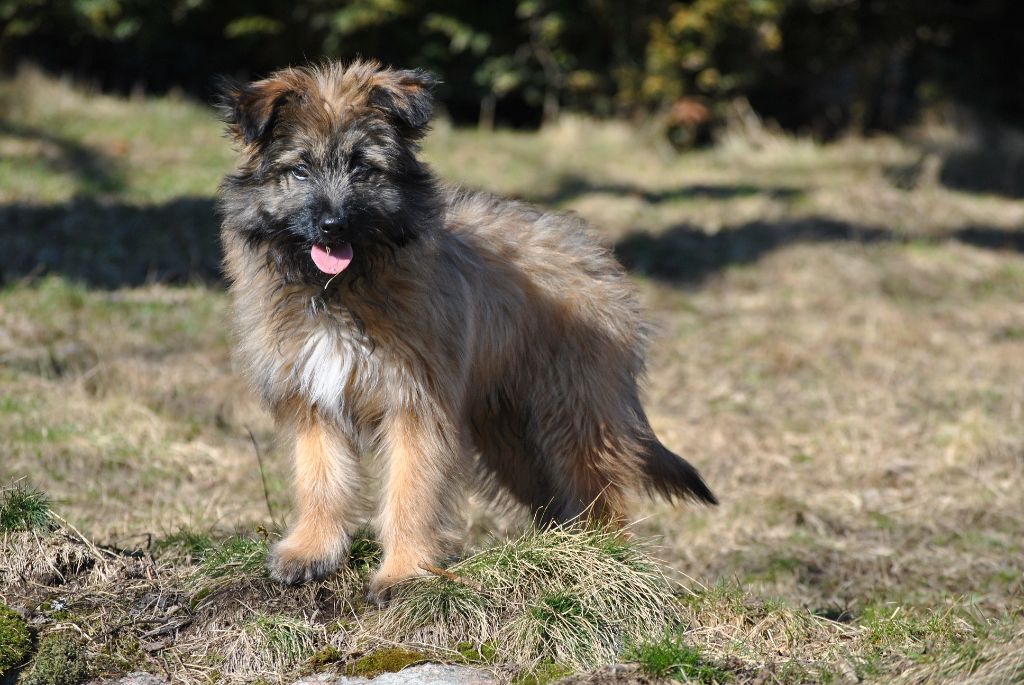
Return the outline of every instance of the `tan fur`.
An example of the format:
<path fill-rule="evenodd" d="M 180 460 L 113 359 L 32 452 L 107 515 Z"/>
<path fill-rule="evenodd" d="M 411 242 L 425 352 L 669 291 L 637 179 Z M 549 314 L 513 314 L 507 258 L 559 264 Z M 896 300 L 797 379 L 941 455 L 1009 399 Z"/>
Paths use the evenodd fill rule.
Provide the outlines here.
<path fill-rule="evenodd" d="M 346 528 L 354 524 L 355 504 L 358 495 L 359 475 L 355 453 L 345 436 L 316 415 L 294 417 L 294 453 L 297 518 L 289 535 L 274 547 L 272 571 L 277 575 L 309 572 L 311 580 L 318 573 L 317 565 L 325 565 L 327 573 L 345 560 L 349 539 Z"/>
<path fill-rule="evenodd" d="M 711 501 L 676 474 L 683 462 L 659 445 L 638 402 L 637 382 L 642 373 L 646 326 L 625 275 L 608 250 L 593 239 L 580 219 L 477 193 L 446 189 L 441 222 L 425 222 L 416 241 L 396 252 L 394 260 L 374 274 L 372 290 L 323 290 L 321 284 L 283 285 L 264 249 L 247 243 L 226 227 L 222 235 L 238 333 L 238 359 L 255 388 L 283 424 L 294 430 L 298 519 L 288 537 L 277 546 L 271 570 L 304 563 L 314 577 L 322 563 L 335 563 L 358 495 L 358 456 L 377 453 L 385 457 L 384 490 L 376 520 L 386 557 L 370 588 L 379 597 L 395 582 L 421 572 L 420 564 L 437 562 L 446 551 L 459 502 L 471 482 L 509 494 L 549 522 L 587 516 L 618 522 L 625 520 L 627 491 L 645 488 Z M 280 78 L 301 80 L 310 104 L 295 115 L 310 139 L 340 134 L 347 116 L 365 116 L 366 91 L 374 82 L 396 88 L 387 71 L 359 65 L 289 72 Z M 278 573 L 275 577 L 301 579 L 294 573 Z"/>

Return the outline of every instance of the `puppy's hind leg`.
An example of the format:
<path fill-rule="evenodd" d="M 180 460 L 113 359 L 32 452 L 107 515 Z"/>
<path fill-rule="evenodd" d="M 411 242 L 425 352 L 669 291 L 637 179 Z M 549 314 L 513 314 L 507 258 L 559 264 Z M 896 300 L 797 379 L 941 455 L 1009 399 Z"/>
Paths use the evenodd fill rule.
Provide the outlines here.
<path fill-rule="evenodd" d="M 350 540 L 347 529 L 355 512 L 359 482 L 358 465 L 353 449 L 341 432 L 312 412 L 295 424 L 294 458 L 297 518 L 288 535 L 272 548 L 268 562 L 268 570 L 274 580 L 288 584 L 295 584 L 323 578 L 346 562 Z"/>
<path fill-rule="evenodd" d="M 622 468 L 616 463 L 617 456 L 615 448 L 599 440 L 594 440 L 582 435 L 576 434 L 558 441 L 560 448 L 551 448 L 558 474 L 559 505 L 553 512 L 552 520 L 559 523 L 580 520 L 618 527 L 624 526 L 627 519 L 627 507 Z"/>
<path fill-rule="evenodd" d="M 477 478 L 477 489 L 490 501 L 502 501 L 504 497 L 511 496 L 512 501 L 526 508 L 539 526 L 553 522 L 561 502 L 554 489 L 551 469 L 540 456 L 540 448 L 530 441 L 529 416 L 503 397 L 495 396 L 487 400 L 479 401 L 470 425 L 474 448 L 479 455 Z"/>
<path fill-rule="evenodd" d="M 532 440 L 538 444 L 555 493 L 555 501 L 546 519 L 556 523 L 582 520 L 619 527 L 625 524 L 627 517 L 627 502 L 626 491 L 634 478 L 628 459 L 623 458 L 628 451 L 614 429 L 615 419 L 601 417 L 598 402 L 582 394 L 581 386 L 568 386 L 565 395 L 552 395 L 537 399 L 536 415 L 546 417 L 532 426 Z"/>

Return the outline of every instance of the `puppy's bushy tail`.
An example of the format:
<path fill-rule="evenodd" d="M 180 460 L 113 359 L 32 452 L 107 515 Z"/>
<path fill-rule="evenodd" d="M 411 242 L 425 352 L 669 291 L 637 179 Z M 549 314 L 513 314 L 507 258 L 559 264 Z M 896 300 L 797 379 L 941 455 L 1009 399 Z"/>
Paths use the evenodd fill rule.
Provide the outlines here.
<path fill-rule="evenodd" d="M 688 462 L 665 447 L 653 434 L 641 436 L 639 441 L 641 448 L 640 456 L 641 460 L 640 468 L 643 476 L 643 486 L 650 495 L 659 495 L 671 501 L 677 498 L 687 499 L 717 506 L 718 501 L 697 470 Z"/>

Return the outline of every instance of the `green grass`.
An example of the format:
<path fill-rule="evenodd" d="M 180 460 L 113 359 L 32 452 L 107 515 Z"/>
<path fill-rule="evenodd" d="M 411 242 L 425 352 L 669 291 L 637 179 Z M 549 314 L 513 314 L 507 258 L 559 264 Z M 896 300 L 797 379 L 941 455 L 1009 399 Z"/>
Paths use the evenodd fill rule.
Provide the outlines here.
<path fill-rule="evenodd" d="M 266 577 L 266 559 L 268 551 L 268 544 L 266 540 L 243 536 L 234 536 L 196 551 L 200 562 L 197 576 L 204 578 L 247 577 Z M 200 545 L 206 541 L 199 538 Z"/>
<path fill-rule="evenodd" d="M 629 660 L 637 662 L 645 673 L 651 677 L 709 684 L 730 682 L 731 678 L 727 672 L 712 665 L 701 653 L 699 649 L 686 644 L 682 636 L 670 630 L 660 639 L 639 644 L 629 650 L 626 655 Z"/>
<path fill-rule="evenodd" d="M 382 557 L 382 549 L 372 530 L 365 528 L 361 528 L 353 535 L 349 549 L 348 567 L 359 573 L 365 573 L 376 567 Z"/>
<path fill-rule="evenodd" d="M 586 594 L 563 590 L 541 594 L 527 612 L 513 620 L 510 629 L 512 645 L 526 653 L 541 655 L 554 663 L 571 666 L 577 669 L 585 668 L 587 664 L 608 660 L 608 656 L 616 653 L 624 638 L 614 623 L 617 617 L 603 613 Z"/>
<path fill-rule="evenodd" d="M 898 656 L 917 664 L 938 662 L 954 659 L 967 664 L 977 652 L 988 629 L 969 615 L 955 610 L 922 611 L 890 603 L 870 606 L 863 613 L 858 622 L 867 630 L 864 639 L 866 648 L 857 661 L 857 671 L 865 676 L 877 676 L 883 674 L 886 657 Z"/>
<path fill-rule="evenodd" d="M 52 524 L 51 503 L 46 494 L 21 480 L 0 488 L 0 532 L 8 531 L 45 529 Z"/>
<path fill-rule="evenodd" d="M 153 553 L 159 557 L 183 558 L 187 560 L 202 560 L 210 555 L 217 545 L 213 537 L 210 533 L 186 527 L 182 527 L 177 531 L 157 539 L 153 546 Z"/>

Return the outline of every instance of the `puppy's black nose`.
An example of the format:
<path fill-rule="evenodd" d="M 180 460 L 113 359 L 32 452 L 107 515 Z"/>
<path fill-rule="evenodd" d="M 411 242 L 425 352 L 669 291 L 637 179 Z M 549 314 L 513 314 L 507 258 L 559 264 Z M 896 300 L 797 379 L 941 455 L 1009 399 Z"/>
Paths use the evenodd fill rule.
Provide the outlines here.
<path fill-rule="evenodd" d="M 344 229 L 347 222 L 344 216 L 340 215 L 325 215 L 320 220 L 319 225 L 319 229 L 322 235 L 327 236 L 336 236 Z"/>

